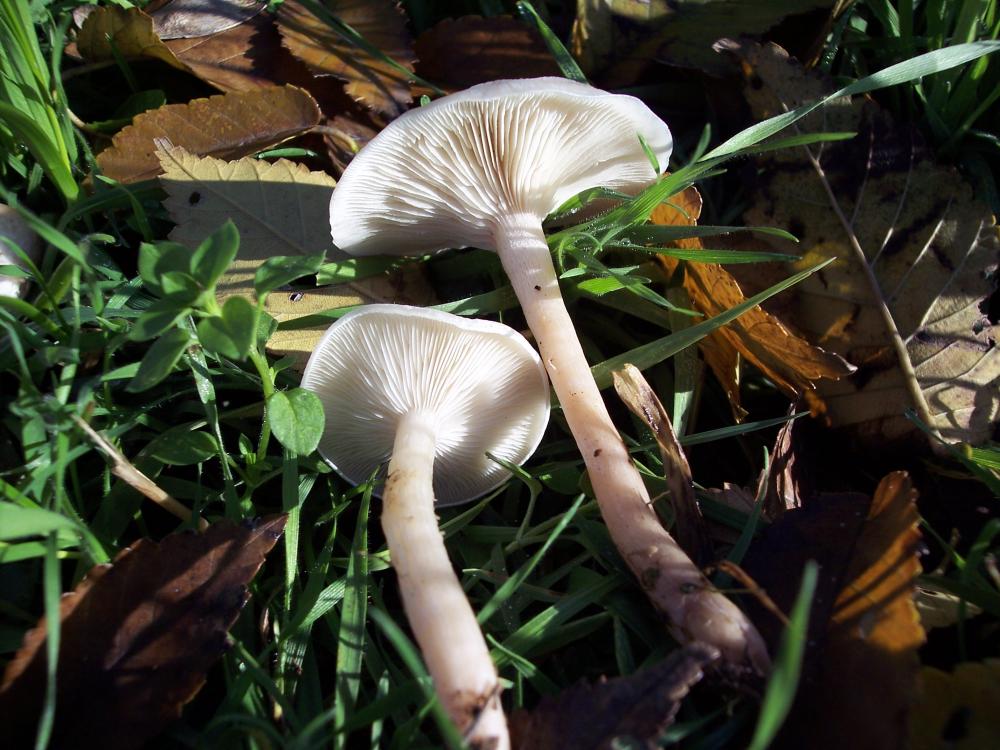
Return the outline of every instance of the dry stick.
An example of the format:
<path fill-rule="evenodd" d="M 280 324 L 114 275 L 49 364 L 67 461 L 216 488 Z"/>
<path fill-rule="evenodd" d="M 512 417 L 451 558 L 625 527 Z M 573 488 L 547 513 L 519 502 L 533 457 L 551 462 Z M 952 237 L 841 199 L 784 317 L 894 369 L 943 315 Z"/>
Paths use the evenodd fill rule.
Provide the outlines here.
<path fill-rule="evenodd" d="M 662 525 L 651 504 L 647 490 L 605 406 L 560 293 L 558 280 L 540 222 L 529 213 L 512 214 L 499 221 L 495 237 L 498 255 L 519 300 L 572 433 L 583 456 L 600 510 L 615 545 L 655 606 L 665 615 L 667 626 L 682 644 L 697 640 L 716 646 L 730 664 L 749 664 L 761 674 L 769 668 L 769 657 L 761 636 L 743 612 L 712 585 Z"/>
<path fill-rule="evenodd" d="M 808 147 L 803 147 L 809 160 L 818 176 L 832 208 L 847 235 L 848 241 L 857 261 L 863 269 L 876 306 L 888 333 L 903 375 L 904 383 L 919 417 L 939 441 L 944 442 L 933 422 L 929 407 L 920 386 L 905 343 L 897 327 L 882 293 L 879 283 L 850 223 L 843 212 L 819 161 Z"/>
<path fill-rule="evenodd" d="M 168 494 L 134 466 L 119 450 L 81 418 L 76 415 L 72 415 L 74 422 L 112 462 L 111 472 L 149 499 L 156 503 L 168 512 L 184 521 L 189 521 L 192 516 L 192 511 Z M 199 518 L 199 529 L 203 531 L 209 527 L 205 518 Z"/>

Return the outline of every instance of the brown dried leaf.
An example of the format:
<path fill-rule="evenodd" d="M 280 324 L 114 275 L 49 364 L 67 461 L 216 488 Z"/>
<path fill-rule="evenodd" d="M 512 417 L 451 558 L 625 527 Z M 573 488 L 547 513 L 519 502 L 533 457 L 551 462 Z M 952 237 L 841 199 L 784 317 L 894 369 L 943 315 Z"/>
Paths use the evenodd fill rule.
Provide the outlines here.
<path fill-rule="evenodd" d="M 248 21 L 225 31 L 200 37 L 171 39 L 164 44 L 198 77 L 223 91 L 243 91 L 290 82 L 283 74 L 281 58 L 289 55 L 282 47 L 272 14 L 260 13 Z"/>
<path fill-rule="evenodd" d="M 695 642 L 676 650 L 661 663 L 629 676 L 603 680 L 595 685 L 579 684 L 555 696 L 545 697 L 534 711 L 518 710 L 511 716 L 511 739 L 514 750 L 611 750 L 618 747 L 656 748 L 660 746 L 657 741 L 664 730 L 671 725 L 682 700 L 703 675 L 703 671 L 719 658 L 718 651 L 711 646 Z"/>
<path fill-rule="evenodd" d="M 112 5 L 96 8 L 87 15 L 76 38 L 76 49 L 83 58 L 92 61 L 114 60 L 114 51 L 128 59 L 145 57 L 159 60 L 181 70 L 190 71 L 160 39 L 154 31 L 152 18 L 136 8 L 124 8 Z"/>
<path fill-rule="evenodd" d="M 757 306 L 709 336 L 703 346 L 706 359 L 725 389 L 737 416 L 743 413 L 740 403 L 738 373 L 732 365 L 739 360 L 734 352 L 745 357 L 790 396 L 795 397 L 814 388 L 817 380 L 842 378 L 853 370 L 842 358 L 813 345 L 788 330 L 777 318 Z M 685 267 L 684 285 L 695 308 L 709 316 L 714 316 L 745 301 L 745 296 L 734 278 L 718 264 L 689 262 Z M 652 223 L 664 225 L 693 225 L 700 214 L 701 199 L 693 187 L 670 199 L 673 204 L 662 204 L 655 209 L 651 217 Z M 693 238 L 677 242 L 679 247 L 691 249 L 702 247 L 700 239 Z M 679 262 L 667 256 L 658 256 L 668 272 L 673 273 Z"/>
<path fill-rule="evenodd" d="M 296 0 L 286 0 L 278 11 L 278 24 L 285 46 L 309 67 L 315 76 L 334 76 L 344 81 L 347 93 L 354 99 L 391 118 L 397 116 L 407 109 L 411 100 L 409 76 L 379 57 L 371 54 L 343 37 L 329 25 Z M 406 18 L 394 0 L 332 0 L 325 5 L 332 15 L 361 34 L 368 43 L 412 73 L 415 63 L 412 41 L 406 28 Z"/>
<path fill-rule="evenodd" d="M 324 142 L 331 161 L 341 174 L 346 167 L 363 146 L 379 132 L 374 127 L 349 117 L 338 115 L 331 120 L 327 122 L 323 132 Z"/>
<path fill-rule="evenodd" d="M 154 139 L 164 139 L 193 153 L 231 159 L 251 154 L 305 132 L 319 123 L 320 113 L 315 100 L 304 90 L 291 86 L 282 86 L 220 95 L 195 100 L 185 104 L 172 104 L 138 115 L 131 125 L 116 134 L 110 147 L 98 155 L 97 162 L 104 174 L 126 183 L 150 178 L 161 172 Z"/>
<path fill-rule="evenodd" d="M 675 516 L 675 526 L 672 532 L 685 552 L 699 565 L 705 564 L 711 557 L 711 546 L 700 511 L 696 502 L 691 470 L 685 454 L 675 435 L 669 416 L 658 398 L 638 368 L 627 363 L 623 369 L 612 374 L 614 387 L 618 395 L 633 414 L 643 422 L 652 433 L 659 447 L 664 467 L 667 494 Z"/>
<path fill-rule="evenodd" d="M 464 16 L 457 19 L 445 19 L 421 34 L 416 41 L 417 72 L 424 78 L 450 91 L 463 89 L 479 83 L 500 79 L 560 76 L 560 69 L 543 41 L 536 31 L 510 16 Z"/>
<path fill-rule="evenodd" d="M 284 159 L 271 162 L 248 158 L 228 162 L 211 157 L 198 157 L 179 147 L 157 152 L 164 174 L 159 178 L 168 196 L 163 203 L 176 225 L 169 238 L 194 248 L 228 218 L 234 221 L 241 235 L 239 255 L 217 286 L 220 299 L 233 295 L 254 296 L 253 277 L 262 261 L 273 256 L 304 255 L 334 251 L 329 230 L 329 205 L 335 182 L 331 176 Z M 280 322 L 336 308 L 375 302 L 430 303 L 433 296 L 420 271 L 415 270 L 393 276 L 379 276 L 339 286 L 289 292 L 276 291 L 265 301 L 265 309 Z M 303 365 L 330 321 L 326 320 L 307 329 L 277 332 L 267 346 L 274 353 L 294 355 Z"/>
<path fill-rule="evenodd" d="M 795 707 L 783 731 L 778 748 L 902 748 L 906 746 L 907 724 L 915 695 L 918 662 L 917 649 L 925 640 L 913 600 L 916 577 L 920 570 L 917 548 L 919 540 L 916 494 L 905 472 L 895 472 L 884 477 L 870 502 L 860 495 L 822 495 L 811 498 L 801 509 L 790 510 L 752 545 L 743 565 L 785 612 L 794 598 L 795 573 L 808 558 L 820 562 L 821 576 L 813 607 L 806 661 Z M 779 632 L 773 618 L 765 615 L 760 623 L 762 632 L 774 642 Z"/>
<path fill-rule="evenodd" d="M 55 719 L 51 747 L 99 747 L 115 750 L 139 747 L 180 715 L 181 709 L 200 689 L 209 666 L 227 650 L 227 633 L 248 599 L 247 586 L 282 533 L 286 516 L 275 516 L 250 526 L 224 522 L 212 525 L 204 534 L 179 533 L 157 543 L 143 539 L 123 551 L 111 565 L 96 566 L 72 593 L 65 595 L 60 602 L 61 624 Z M 5 717 L 4 742 L 8 747 L 31 747 L 46 688 L 46 625 L 44 620 L 25 636 L 24 644 L 8 665 L 0 689 L 0 713 Z"/>
<path fill-rule="evenodd" d="M 259 0 L 172 0 L 150 12 L 154 25 L 154 29 L 162 40 L 198 37 L 217 34 L 242 24 L 259 14 L 268 4 Z"/>
<path fill-rule="evenodd" d="M 841 100 L 801 123 L 801 131 L 860 131 L 858 138 L 824 147 L 818 159 L 836 202 L 864 252 L 899 332 L 930 420 L 946 440 L 976 443 L 990 436 L 1000 412 L 1000 347 L 995 346 L 1000 328 L 987 316 L 987 301 L 996 290 L 1000 239 L 994 218 L 956 171 L 933 164 L 910 134 L 900 132 L 871 102 Z M 802 241 L 793 251 L 788 242 L 767 238 L 773 249 L 804 255 L 800 267 L 833 257 L 838 261 L 783 295 L 782 317 L 859 368 L 854 377 L 819 389 L 833 425 L 850 426 L 863 438 L 894 439 L 915 430 L 903 411 L 916 406 L 865 270 L 849 243 L 848 236 L 819 175 L 800 148 L 760 159 L 762 182 L 754 191 L 757 201 L 745 216 L 747 222 L 789 227 Z M 804 70 L 779 47 L 731 43 L 726 46 L 740 56 L 749 78 L 744 90 L 755 116 L 760 118 L 825 94 L 829 82 Z"/>

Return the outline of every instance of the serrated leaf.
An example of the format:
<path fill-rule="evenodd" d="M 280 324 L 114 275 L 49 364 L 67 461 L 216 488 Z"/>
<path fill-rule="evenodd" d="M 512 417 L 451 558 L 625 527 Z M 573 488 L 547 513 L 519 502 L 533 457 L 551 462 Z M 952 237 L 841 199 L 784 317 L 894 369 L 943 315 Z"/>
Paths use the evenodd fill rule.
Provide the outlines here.
<path fill-rule="evenodd" d="M 272 432 L 282 445 L 300 455 L 308 455 L 316 449 L 323 432 L 325 424 L 322 402 L 314 393 L 301 388 L 295 388 L 290 390 L 275 392 L 267 401 L 267 416 Z"/>
<path fill-rule="evenodd" d="M 221 298 L 233 295 L 254 296 L 254 277 L 261 264 L 275 256 L 307 256 L 334 251 L 329 231 L 329 203 L 335 181 L 326 173 L 310 171 L 302 165 L 281 159 L 272 163 L 248 158 L 227 162 L 210 157 L 199 158 L 178 147 L 158 153 L 165 173 L 160 179 L 169 197 L 163 203 L 176 225 L 169 238 L 194 248 L 226 218 L 232 218 L 242 238 L 238 257 L 216 287 Z M 434 303 L 434 294 L 416 267 L 392 276 L 385 274 L 339 286 L 272 292 L 265 301 L 265 310 L 280 322 L 334 308 L 374 302 L 396 302 L 421 305 Z M 330 322 L 325 321 L 307 330 L 279 331 L 271 339 L 267 349 L 278 354 L 292 354 L 301 366 Z"/>
<path fill-rule="evenodd" d="M 350 96 L 384 115 L 395 117 L 407 109 L 411 98 L 408 71 L 412 73 L 414 61 L 412 41 L 406 28 L 406 18 L 394 0 L 330 0 L 324 4 L 332 16 L 361 35 L 370 47 L 396 62 L 402 69 L 348 38 L 296 0 L 286 0 L 278 10 L 278 24 L 285 46 L 317 76 L 334 76 L 345 81 L 345 89 Z"/>
<path fill-rule="evenodd" d="M 145 57 L 159 60 L 181 70 L 191 72 L 161 40 L 154 30 L 152 18 L 137 8 L 127 8 L 112 5 L 95 8 L 87 17 L 77 36 L 76 45 L 81 56 L 90 61 L 114 60 L 116 53 L 127 59 Z"/>
<path fill-rule="evenodd" d="M 225 159 L 234 159 L 251 154 L 305 132 L 320 123 L 320 110 L 310 94 L 294 86 L 282 86 L 230 93 L 194 100 L 185 104 L 172 104 L 138 115 L 132 125 L 124 129 L 115 136 L 110 147 L 97 155 L 97 164 L 105 175 L 126 183 L 151 178 L 161 171 L 155 139 L 161 139 L 173 145 L 182 147 L 194 154 L 215 156 Z"/>
<path fill-rule="evenodd" d="M 1000 328 L 988 318 L 987 302 L 995 292 L 1000 240 L 994 218 L 956 171 L 933 164 L 908 132 L 900 132 L 871 103 L 844 99 L 799 123 L 804 132 L 829 129 L 862 131 L 853 141 L 825 146 L 819 157 L 822 178 L 801 149 L 762 157 L 762 180 L 756 204 L 744 215 L 748 223 L 767 223 L 791 228 L 802 240 L 794 249 L 777 239 L 763 238 L 777 250 L 802 255 L 801 265 L 836 257 L 820 278 L 811 280 L 783 299 L 775 312 L 859 368 L 854 377 L 823 386 L 818 393 L 833 424 L 854 427 L 861 436 L 893 439 L 914 430 L 904 411 L 916 407 L 914 391 L 926 402 L 928 420 L 946 441 L 979 442 L 991 435 L 1000 412 L 1000 347 L 996 346 Z M 807 73 L 776 45 L 733 47 L 755 72 L 756 80 L 744 89 L 756 117 L 765 117 L 825 94 L 827 81 Z M 906 362 L 902 362 L 877 301 L 882 297 L 903 342 Z M 838 212 L 846 219 L 867 260 L 860 261 Z M 878 289 L 876 297 L 865 264 L 872 269 Z"/>

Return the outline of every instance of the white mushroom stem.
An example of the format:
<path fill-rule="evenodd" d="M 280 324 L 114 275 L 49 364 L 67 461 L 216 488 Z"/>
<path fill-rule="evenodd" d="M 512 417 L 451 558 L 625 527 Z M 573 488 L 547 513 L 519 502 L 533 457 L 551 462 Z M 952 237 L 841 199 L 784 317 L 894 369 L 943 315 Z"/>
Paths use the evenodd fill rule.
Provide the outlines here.
<path fill-rule="evenodd" d="M 510 746 L 505 718 L 501 706 L 498 676 L 473 611 L 449 560 L 435 512 L 432 476 L 435 453 L 435 435 L 432 421 L 420 414 L 409 414 L 398 425 L 383 496 L 382 525 L 399 585 L 406 613 L 443 706 L 472 748 L 479 750 L 507 750 Z"/>
<path fill-rule="evenodd" d="M 665 615 L 669 629 L 682 642 L 697 640 L 717 646 L 730 664 L 749 664 L 762 673 L 770 664 L 766 648 L 757 630 L 736 605 L 715 589 L 661 524 L 651 504 L 650 497 L 609 414 L 591 372 L 560 291 L 550 252 L 538 219 L 529 213 L 509 215 L 498 223 L 495 237 L 498 254 L 526 317 L 569 426 L 583 456 L 600 510 L 614 542 L 654 605 Z"/>

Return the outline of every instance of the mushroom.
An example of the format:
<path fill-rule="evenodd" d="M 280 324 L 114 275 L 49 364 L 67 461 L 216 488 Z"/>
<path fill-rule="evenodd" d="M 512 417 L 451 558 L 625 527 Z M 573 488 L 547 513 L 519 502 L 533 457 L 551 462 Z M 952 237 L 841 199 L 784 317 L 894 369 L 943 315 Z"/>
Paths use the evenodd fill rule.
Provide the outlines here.
<path fill-rule="evenodd" d="M 41 240 L 15 210 L 6 204 L 0 204 L 0 265 L 8 265 L 25 266 L 22 260 L 4 240 L 11 241 L 26 253 L 32 260 L 36 260 L 41 252 Z M 25 293 L 30 279 L 0 274 L 0 296 L 19 297 Z"/>
<path fill-rule="evenodd" d="M 640 189 L 657 178 L 639 135 L 664 166 L 673 147 L 669 128 L 636 98 L 603 92 L 584 84 L 555 77 L 484 83 L 409 111 L 392 122 L 364 147 L 346 169 L 331 198 L 332 240 L 348 254 L 422 254 L 449 248 L 472 246 L 496 250 L 522 307 L 571 430 L 582 453 L 599 506 L 616 545 L 677 638 L 683 641 L 698 640 L 714 644 L 728 662 L 765 670 L 769 662 L 764 642 L 737 606 L 714 588 L 658 521 L 646 489 L 603 402 L 561 296 L 541 221 L 576 193 L 599 185 L 623 191 Z"/>
<path fill-rule="evenodd" d="M 540 443 L 549 415 L 549 391 L 545 371 L 536 352 L 518 332 L 496 322 L 466 319 L 434 310 L 398 305 L 368 305 L 345 315 L 325 333 L 307 363 L 301 383 L 323 402 L 326 425 L 319 447 L 320 454 L 349 482 L 360 484 L 388 460 L 387 478 L 378 493 L 383 499 L 381 522 L 399 584 L 405 611 L 443 706 L 474 748 L 508 749 L 509 742 L 497 674 L 475 616 L 449 560 L 435 514 L 434 506 L 466 502 L 506 482 L 510 473 L 486 453 L 516 465 L 524 462 Z"/>

